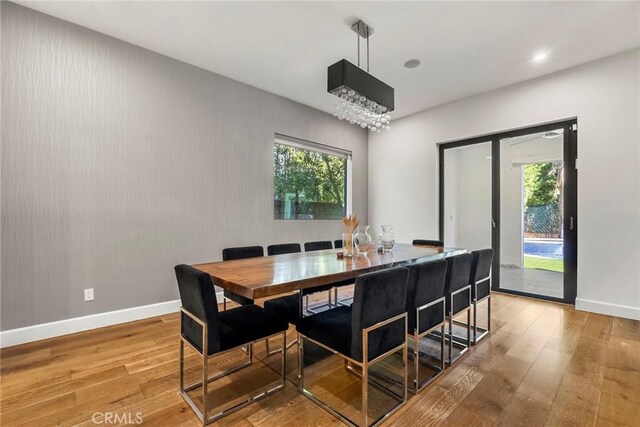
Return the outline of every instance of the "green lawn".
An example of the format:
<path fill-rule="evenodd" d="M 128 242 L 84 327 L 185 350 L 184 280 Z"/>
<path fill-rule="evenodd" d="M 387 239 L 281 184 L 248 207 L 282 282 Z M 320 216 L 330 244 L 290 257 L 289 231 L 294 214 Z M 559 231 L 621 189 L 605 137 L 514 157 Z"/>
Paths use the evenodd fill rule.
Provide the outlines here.
<path fill-rule="evenodd" d="M 564 272 L 564 265 L 562 259 L 544 258 L 536 257 L 524 256 L 524 267 L 531 269 L 539 269 L 557 272 Z"/>

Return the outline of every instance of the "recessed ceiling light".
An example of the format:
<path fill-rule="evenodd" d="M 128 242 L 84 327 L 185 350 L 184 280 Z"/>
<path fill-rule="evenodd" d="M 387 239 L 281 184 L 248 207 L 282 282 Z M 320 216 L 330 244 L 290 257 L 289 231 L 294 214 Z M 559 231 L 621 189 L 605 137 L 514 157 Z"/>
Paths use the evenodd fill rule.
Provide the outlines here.
<path fill-rule="evenodd" d="M 415 68 L 419 66 L 420 64 L 420 60 L 416 59 L 410 59 L 404 63 L 404 66 L 407 68 Z"/>
<path fill-rule="evenodd" d="M 540 63 L 545 61 L 548 57 L 549 56 L 547 52 L 539 52 L 533 57 L 533 61 L 537 63 Z"/>

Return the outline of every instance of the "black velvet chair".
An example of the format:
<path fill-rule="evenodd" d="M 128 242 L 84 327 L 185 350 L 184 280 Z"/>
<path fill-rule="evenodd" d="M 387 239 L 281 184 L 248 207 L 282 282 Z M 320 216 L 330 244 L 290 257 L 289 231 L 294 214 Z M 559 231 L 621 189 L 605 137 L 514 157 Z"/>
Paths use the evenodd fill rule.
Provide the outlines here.
<path fill-rule="evenodd" d="M 409 269 L 406 304 L 406 309 L 408 316 L 408 331 L 414 342 L 413 353 L 415 375 L 414 373 L 413 389 L 416 394 L 440 375 L 445 370 L 445 318 L 446 306 L 444 290 L 447 265 L 447 261 L 443 259 L 411 265 Z M 431 358 L 426 354 L 420 352 L 420 339 L 440 327 L 440 353 L 439 366 L 433 366 L 425 360 Z M 433 369 L 435 374 L 420 382 L 420 368 L 421 362 Z"/>
<path fill-rule="evenodd" d="M 300 306 L 300 294 L 296 293 L 291 295 L 280 297 L 265 301 L 264 306 L 267 311 L 273 312 L 287 319 L 289 323 L 296 325 L 301 315 Z M 296 243 L 290 243 L 291 244 L 272 245 L 268 247 L 268 255 L 280 255 L 300 252 L 300 245 Z M 308 296 L 316 292 L 328 291 L 328 306 L 331 307 L 331 291 L 332 285 L 325 286 L 302 290 L 301 293 L 306 302 L 305 305 L 310 314 L 314 312 L 309 310 Z M 311 251 L 331 248 L 331 241 L 319 242 L 309 242 L 305 243 L 305 251 Z M 271 350 L 267 340 L 267 354 L 270 355 L 277 353 L 280 349 Z M 296 344 L 298 340 L 294 340 L 289 344 L 288 348 Z"/>
<path fill-rule="evenodd" d="M 341 420 L 347 420 L 354 425 L 369 426 L 368 415 L 368 387 L 371 382 L 399 402 L 391 411 L 371 423 L 376 424 L 404 405 L 407 399 L 407 348 L 406 344 L 407 326 L 407 315 L 405 310 L 408 270 L 402 266 L 361 275 L 355 281 L 354 301 L 352 307 L 342 306 L 300 319 L 297 325 L 299 344 L 299 388 L 302 393 Z M 305 388 L 305 378 L 304 355 L 305 339 L 343 358 L 348 368 L 360 376 L 362 384 L 361 422 L 352 421 Z M 369 368 L 380 361 L 402 349 L 403 373 L 402 384 L 403 390 L 401 397 L 370 377 Z"/>
<path fill-rule="evenodd" d="M 287 254 L 293 253 L 297 253 L 301 252 L 301 248 L 300 244 L 296 243 L 287 243 L 283 244 L 269 245 L 267 248 L 267 252 L 269 256 Z"/>
<path fill-rule="evenodd" d="M 447 264 L 447 268 L 445 281 L 446 315 L 449 327 L 448 338 L 448 362 L 450 365 L 454 362 L 468 350 L 470 346 L 471 335 L 470 331 L 471 311 L 471 287 L 469 283 L 469 279 L 472 259 L 472 255 L 468 253 L 458 255 L 446 258 Z M 454 323 L 466 326 L 467 335 L 466 340 L 462 341 L 463 339 L 454 335 L 453 330 Z M 467 320 L 466 324 L 454 321 L 454 316 L 464 311 L 467 313 Z M 455 346 L 461 349 L 457 356 L 453 359 L 453 347 Z"/>
<path fill-rule="evenodd" d="M 439 240 L 432 240 L 418 239 L 414 239 L 412 243 L 414 245 L 422 245 L 431 246 L 442 247 L 444 246 L 444 242 Z"/>
<path fill-rule="evenodd" d="M 264 250 L 262 246 L 249 246 L 245 247 L 235 247 L 223 249 L 222 254 L 223 261 L 232 260 L 260 257 L 264 256 Z M 227 309 L 227 299 L 235 302 L 241 305 L 249 305 L 254 303 L 254 301 L 248 298 L 238 295 L 227 290 L 223 290 L 224 297 L 223 302 L 224 311 Z"/>
<path fill-rule="evenodd" d="M 325 285 L 327 286 L 314 287 L 314 288 L 303 291 L 303 295 L 305 295 L 305 306 L 307 310 L 313 313 L 317 312 L 317 308 L 322 307 L 326 307 L 330 308 L 332 306 L 331 291 L 334 285 Z M 305 252 L 309 252 L 329 249 L 333 249 L 331 241 L 313 241 L 304 243 Z M 327 303 L 313 308 L 309 307 L 308 295 L 314 293 L 323 292 L 328 291 L 328 298 Z M 337 298 L 337 291 L 335 294 Z"/>
<path fill-rule="evenodd" d="M 305 252 L 316 251 L 320 250 L 333 249 L 333 247 L 331 241 L 311 241 L 313 242 L 308 242 L 304 243 L 304 248 Z"/>
<path fill-rule="evenodd" d="M 471 292 L 473 309 L 473 331 L 472 342 L 475 344 L 487 335 L 490 331 L 491 301 L 491 285 L 490 281 L 494 250 L 490 248 L 471 252 L 472 260 L 470 275 Z M 479 327 L 477 323 L 477 304 L 487 299 L 487 329 Z M 482 333 L 478 337 L 478 330 Z"/>
<path fill-rule="evenodd" d="M 175 271 L 182 305 L 180 326 L 181 334 L 179 346 L 179 386 L 180 394 L 203 424 L 208 424 L 229 414 L 261 398 L 283 389 L 285 385 L 285 373 L 286 353 L 283 345 L 281 367 L 281 377 L 278 385 L 254 395 L 230 408 L 222 410 L 218 407 L 212 416 L 208 416 L 211 409 L 208 394 L 208 384 L 229 374 L 251 365 L 253 361 L 253 345 L 256 341 L 280 335 L 285 343 L 288 325 L 285 319 L 266 311 L 255 305 L 247 305 L 221 312 L 218 311 L 214 286 L 210 275 L 187 265 L 177 265 Z M 208 357 L 241 348 L 247 347 L 248 360 L 237 366 L 210 376 L 208 372 Z M 184 347 L 185 343 L 202 356 L 202 380 L 185 387 L 184 382 Z M 193 401 L 188 392 L 202 386 L 202 409 Z"/>
<path fill-rule="evenodd" d="M 334 299 L 335 305 L 349 305 L 352 301 L 352 297 L 347 297 L 340 300 L 338 293 L 340 287 L 345 286 L 352 285 L 354 280 L 349 280 L 351 281 L 346 281 L 342 283 L 334 285 Z M 343 249 L 344 243 L 342 239 L 334 240 L 334 249 Z"/>
<path fill-rule="evenodd" d="M 283 297 L 276 298 L 271 300 L 265 301 L 264 305 L 266 310 L 277 314 L 285 318 L 288 322 L 295 324 L 299 315 L 299 294 L 294 294 Z M 289 254 L 292 253 L 301 253 L 301 246 L 297 243 L 286 243 L 284 244 L 269 245 L 267 248 L 267 252 L 269 256 Z M 266 341 L 267 353 L 268 357 L 281 351 L 281 349 L 270 350 L 269 340 Z M 293 340 L 286 348 L 289 348 L 297 343 L 297 340 Z"/>

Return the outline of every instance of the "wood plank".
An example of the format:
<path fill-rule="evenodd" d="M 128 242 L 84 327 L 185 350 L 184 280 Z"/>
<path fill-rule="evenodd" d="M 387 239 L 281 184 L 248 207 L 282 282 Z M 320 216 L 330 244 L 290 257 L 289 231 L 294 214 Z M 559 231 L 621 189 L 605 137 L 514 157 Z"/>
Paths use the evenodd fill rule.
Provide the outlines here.
<path fill-rule="evenodd" d="M 608 342 L 608 349 L 602 384 L 602 389 L 598 409 L 597 424 L 634 425 L 640 424 L 640 342 L 616 337 Z"/>
<path fill-rule="evenodd" d="M 486 375 L 483 379 L 462 403 L 461 406 L 481 416 L 485 419 L 493 421 L 497 420 L 501 413 L 507 406 L 530 367 L 531 363 L 507 356 L 503 356 L 492 371 Z"/>
<path fill-rule="evenodd" d="M 640 321 L 633 320 L 629 319 L 617 318 L 612 318 L 612 324 L 611 335 L 617 337 L 626 338 L 630 340 L 640 340 Z"/>
<path fill-rule="evenodd" d="M 547 426 L 567 425 L 568 426 L 593 426 L 596 422 L 599 401 L 601 392 L 602 376 L 603 369 L 597 365 L 595 368 L 598 372 L 594 373 L 593 377 L 589 379 L 570 373 L 565 374 L 561 384 L 553 402 L 551 410 L 546 423 Z"/>
<path fill-rule="evenodd" d="M 440 396 L 435 401 L 424 399 L 408 408 L 400 415 L 390 422 L 389 426 L 424 425 L 431 425 L 444 422 L 449 416 L 483 378 L 483 374 L 478 370 L 471 368 L 463 377 L 450 388 L 440 393 L 435 393 Z"/>
<path fill-rule="evenodd" d="M 567 367 L 572 357 L 565 353 L 547 349 L 543 349 L 522 382 L 518 387 L 517 392 L 524 396 L 530 397 L 548 405 L 552 404 L 554 400 L 561 383 Z"/>
<path fill-rule="evenodd" d="M 507 356 L 519 359 L 532 364 L 544 347 L 549 337 L 547 335 L 536 333 L 527 333 L 522 335 L 510 350 L 506 354 Z"/>
<path fill-rule="evenodd" d="M 535 399 L 516 393 L 500 416 L 495 425 L 508 427 L 517 426 L 540 426 L 544 424 L 550 410 L 549 406 Z"/>
<path fill-rule="evenodd" d="M 554 332 L 547 341 L 544 348 L 552 350 L 561 351 L 571 355 L 574 353 L 582 334 L 583 325 L 572 322 L 563 322 Z"/>

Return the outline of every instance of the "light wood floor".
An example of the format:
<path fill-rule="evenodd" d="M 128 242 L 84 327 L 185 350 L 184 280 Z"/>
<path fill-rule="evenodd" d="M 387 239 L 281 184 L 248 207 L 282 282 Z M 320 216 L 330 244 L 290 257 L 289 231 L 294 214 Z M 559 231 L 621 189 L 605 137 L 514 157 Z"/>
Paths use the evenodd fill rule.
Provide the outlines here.
<path fill-rule="evenodd" d="M 640 322 L 575 311 L 573 307 L 494 293 L 492 316 L 493 332 L 418 396 L 411 397 L 407 405 L 384 424 L 391 426 L 426 425 L 577 425 L 640 425 Z M 200 425 L 177 392 L 178 314 L 159 317 L 9 348 L 1 351 L 1 397 L 0 422 L 1 426 L 93 425 L 92 416 L 95 412 L 131 414 L 131 422 L 140 413 L 145 425 Z M 340 425 L 339 421 L 298 393 L 296 386 L 288 382 L 285 390 L 224 418 L 217 425 L 240 426 L 267 426 Z M 271 370 L 258 362 L 248 376 Z M 235 355 L 211 360 L 214 364 L 232 362 Z M 289 351 L 290 371 L 295 370 L 295 353 Z M 256 347 L 257 359 L 264 359 L 264 345 Z M 187 364 L 193 368 L 198 360 L 190 355 Z"/>

